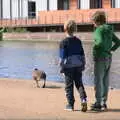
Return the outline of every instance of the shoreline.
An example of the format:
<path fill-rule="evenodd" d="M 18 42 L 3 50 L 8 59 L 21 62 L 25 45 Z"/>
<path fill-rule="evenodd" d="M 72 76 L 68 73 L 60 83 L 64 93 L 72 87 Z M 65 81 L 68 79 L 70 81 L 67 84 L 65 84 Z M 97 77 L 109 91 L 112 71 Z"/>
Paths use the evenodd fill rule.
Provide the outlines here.
<path fill-rule="evenodd" d="M 9 80 L 14 82 L 15 81 L 23 81 L 21 82 L 30 81 L 34 81 L 31 79 L 23 79 L 19 78 L 21 79 L 17 78 L 0 78 L 0 80 Z M 64 87 L 64 81 L 60 81 L 50 80 L 45 81 L 52 84 L 56 83 L 54 84 L 57 85 L 62 85 L 60 86 Z M 120 90 L 120 88 L 116 88 L 109 86 L 109 90 Z M 94 85 L 84 84 L 84 86 L 92 88 L 93 86 L 94 88 Z"/>
<path fill-rule="evenodd" d="M 8 120 L 10 119 L 19 120 L 17 119 L 24 120 L 36 120 L 34 119 L 43 120 L 79 120 L 77 119 L 84 120 L 82 119 L 89 120 L 119 120 L 120 116 L 120 103 L 119 105 L 120 97 L 120 90 L 118 90 L 114 89 L 109 91 L 108 104 L 108 111 L 106 112 L 94 112 L 90 111 L 90 106 L 94 101 L 94 92 L 93 87 L 91 87 L 85 86 L 88 98 L 88 112 L 84 113 L 80 111 L 80 106 L 81 104 L 79 100 L 79 96 L 75 88 L 75 96 L 76 100 L 75 105 L 75 111 L 71 112 L 64 111 L 64 108 L 66 104 L 66 101 L 64 88 L 64 84 L 62 83 L 51 82 L 47 81 L 46 88 L 38 88 L 34 87 L 34 83 L 33 80 L 24 80 L 14 79 L 4 78 L 0 78 L 0 119 Z"/>
<path fill-rule="evenodd" d="M 10 40 L 15 41 L 17 40 L 22 41 L 36 41 L 51 42 L 59 42 L 63 39 L 65 38 L 65 33 L 63 32 L 36 32 L 32 33 L 28 32 L 24 33 L 18 33 L 15 32 L 11 33 L 4 33 L 3 36 L 3 40 L 8 41 L 12 41 Z M 76 36 L 82 40 L 80 41 L 87 42 L 93 42 L 93 32 L 78 32 L 74 34 L 76 35 L 74 36 Z M 115 34 L 120 38 L 120 32 L 116 32 Z"/>
<path fill-rule="evenodd" d="M 15 41 L 13 40 L 17 41 L 15 40 L 26 41 L 38 41 L 53 42 L 59 42 L 63 39 L 65 38 L 65 33 L 63 32 L 59 33 L 61 32 L 55 32 L 57 33 L 51 32 L 42 32 L 28 33 L 17 33 L 13 32 L 15 33 L 4 33 L 3 36 L 3 40 L 8 41 L 12 41 L 10 40 Z M 83 41 L 93 41 L 91 40 L 92 38 L 92 33 L 90 32 L 85 32 L 83 33 L 75 33 L 75 35 Z"/>
<path fill-rule="evenodd" d="M 1 41 L 0 42 L 32 42 L 45 43 L 60 43 L 60 41 L 56 40 L 48 41 L 50 40 L 40 39 L 37 40 L 29 39 L 29 41 L 25 39 L 23 40 L 18 39 L 14 40 L 10 40 L 4 39 L 5 40 Z M 93 41 L 91 40 L 82 40 L 83 43 L 93 43 Z"/>

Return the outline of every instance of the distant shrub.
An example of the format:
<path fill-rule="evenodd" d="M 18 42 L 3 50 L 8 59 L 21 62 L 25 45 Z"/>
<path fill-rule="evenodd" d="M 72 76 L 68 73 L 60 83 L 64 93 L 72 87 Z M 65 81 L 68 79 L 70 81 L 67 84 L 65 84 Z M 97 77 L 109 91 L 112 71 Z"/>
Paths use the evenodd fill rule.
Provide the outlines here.
<path fill-rule="evenodd" d="M 14 32 L 14 28 L 5 28 L 5 32 L 10 32 L 8 33 Z"/>
<path fill-rule="evenodd" d="M 7 28 L 6 27 L 5 32 L 10 32 L 8 33 L 15 32 L 22 33 L 27 32 L 26 28 Z"/>
<path fill-rule="evenodd" d="M 26 28 L 15 28 L 14 32 L 17 32 L 22 33 L 27 32 Z"/>

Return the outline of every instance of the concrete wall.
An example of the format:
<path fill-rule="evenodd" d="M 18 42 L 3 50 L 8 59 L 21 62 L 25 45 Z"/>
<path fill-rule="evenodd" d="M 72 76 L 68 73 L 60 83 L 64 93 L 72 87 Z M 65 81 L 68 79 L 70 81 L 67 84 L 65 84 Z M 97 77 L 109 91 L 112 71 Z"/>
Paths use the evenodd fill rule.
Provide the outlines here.
<path fill-rule="evenodd" d="M 14 18 L 18 18 L 19 17 L 18 12 L 18 0 L 12 0 L 12 14 L 13 12 L 12 17 Z"/>
<path fill-rule="evenodd" d="M 27 0 L 11 0 L 12 4 L 11 8 L 12 6 L 11 11 L 11 16 L 13 19 L 16 18 L 26 18 L 28 15 L 28 6 L 27 2 L 29 2 Z M 10 19 L 10 0 L 3 0 L 3 19 Z M 19 5 L 18 6 L 18 1 L 19 1 Z"/>
<path fill-rule="evenodd" d="M 10 17 L 10 0 L 3 0 L 3 18 L 5 19 L 9 19 Z"/>
<path fill-rule="evenodd" d="M 77 9 L 77 2 L 76 1 L 78 0 L 70 0 L 70 9 L 72 10 Z"/>
<path fill-rule="evenodd" d="M 23 0 L 23 9 L 22 7 L 23 14 L 22 12 L 23 18 L 27 18 L 28 16 L 28 0 Z"/>
<path fill-rule="evenodd" d="M 80 5 L 80 9 L 89 9 L 90 7 L 90 0 L 81 0 Z"/>
<path fill-rule="evenodd" d="M 115 0 L 115 8 L 120 8 L 120 0 Z"/>
<path fill-rule="evenodd" d="M 42 11 L 47 10 L 47 0 L 35 0 L 36 2 L 36 11 Z"/>
<path fill-rule="evenodd" d="M 111 2 L 113 1 L 109 0 L 103 0 L 102 3 L 102 7 L 105 8 L 111 8 Z"/>
<path fill-rule="evenodd" d="M 49 0 L 49 6 L 50 10 L 57 10 L 57 0 Z"/>

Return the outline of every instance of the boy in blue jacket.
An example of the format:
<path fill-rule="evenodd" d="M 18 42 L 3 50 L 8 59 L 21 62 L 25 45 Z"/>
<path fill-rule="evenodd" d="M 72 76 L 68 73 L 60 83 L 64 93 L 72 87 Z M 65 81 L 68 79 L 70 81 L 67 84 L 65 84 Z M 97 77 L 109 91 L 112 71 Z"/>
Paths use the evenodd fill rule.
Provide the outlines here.
<path fill-rule="evenodd" d="M 60 46 L 60 54 L 61 62 L 60 60 L 61 73 L 64 73 L 65 77 L 65 86 L 66 96 L 68 104 L 66 105 L 66 109 L 64 110 L 73 111 L 74 109 L 74 104 L 75 100 L 74 95 L 74 83 L 80 95 L 81 103 L 81 111 L 86 112 L 87 110 L 87 102 L 86 98 L 87 98 L 85 90 L 83 85 L 82 78 L 82 71 L 84 70 L 85 66 L 85 57 L 83 48 L 80 39 L 73 35 L 73 34 L 76 29 L 76 25 L 75 21 L 71 20 L 68 20 L 64 25 L 64 30 L 66 34 L 66 38 L 65 39 L 61 41 Z"/>

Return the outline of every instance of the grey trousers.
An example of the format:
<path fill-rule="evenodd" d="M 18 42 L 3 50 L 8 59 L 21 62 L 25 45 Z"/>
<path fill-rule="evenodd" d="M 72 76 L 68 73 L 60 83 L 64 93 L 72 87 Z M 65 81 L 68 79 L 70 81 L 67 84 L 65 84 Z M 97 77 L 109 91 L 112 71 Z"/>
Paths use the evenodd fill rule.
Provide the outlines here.
<path fill-rule="evenodd" d="M 111 58 L 109 58 L 105 60 L 100 59 L 102 60 L 98 60 L 94 62 L 94 78 L 95 92 L 96 103 L 101 104 L 105 104 L 107 100 L 108 96 L 109 84 L 109 77 L 111 62 L 112 61 Z"/>

